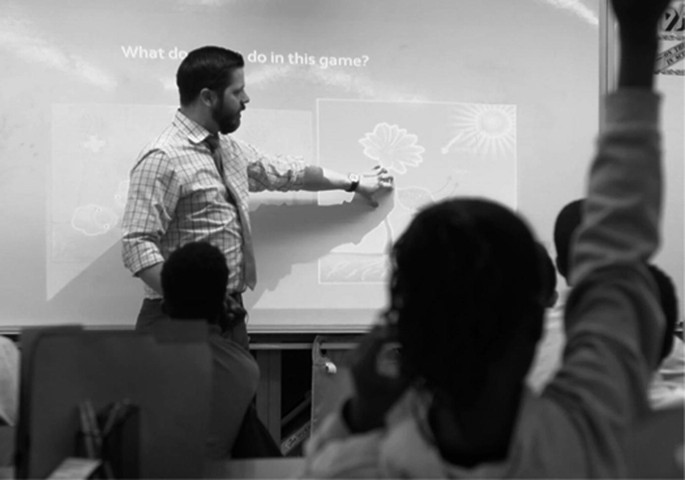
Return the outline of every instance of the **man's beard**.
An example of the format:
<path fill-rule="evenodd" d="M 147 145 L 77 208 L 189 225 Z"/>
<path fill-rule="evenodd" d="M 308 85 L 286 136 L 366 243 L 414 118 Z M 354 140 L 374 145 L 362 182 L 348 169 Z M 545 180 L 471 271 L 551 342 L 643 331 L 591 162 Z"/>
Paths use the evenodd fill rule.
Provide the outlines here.
<path fill-rule="evenodd" d="M 223 107 L 223 98 L 220 102 L 212 111 L 212 117 L 219 127 L 219 131 L 223 134 L 231 133 L 237 130 L 240 125 L 240 119 L 239 114 L 231 115 L 222 115 Z"/>

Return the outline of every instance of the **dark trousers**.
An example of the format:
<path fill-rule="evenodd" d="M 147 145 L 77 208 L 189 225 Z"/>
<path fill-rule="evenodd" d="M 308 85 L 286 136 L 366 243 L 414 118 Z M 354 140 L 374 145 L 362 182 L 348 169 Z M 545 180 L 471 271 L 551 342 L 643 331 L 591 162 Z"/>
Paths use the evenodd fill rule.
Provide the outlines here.
<path fill-rule="evenodd" d="M 162 299 L 149 299 L 145 298 L 143 302 L 137 318 L 136 326 L 136 330 L 142 332 L 150 332 L 155 324 L 171 320 L 169 316 L 162 311 Z M 236 324 L 228 331 L 224 335 L 249 350 L 249 336 L 248 336 L 245 322 L 241 321 Z M 239 294 L 235 294 L 234 298 L 242 305 L 242 299 Z"/>

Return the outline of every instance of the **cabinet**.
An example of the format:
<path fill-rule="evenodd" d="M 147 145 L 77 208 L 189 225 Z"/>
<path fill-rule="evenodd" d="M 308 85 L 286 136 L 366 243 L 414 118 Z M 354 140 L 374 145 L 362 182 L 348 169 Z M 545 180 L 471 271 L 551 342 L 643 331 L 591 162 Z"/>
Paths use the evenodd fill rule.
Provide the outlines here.
<path fill-rule="evenodd" d="M 303 335 L 251 336 L 251 349 L 260 367 L 261 375 L 256 400 L 258 413 L 286 456 L 301 456 L 304 443 L 323 418 L 348 396 L 351 390 L 347 357 L 358 341 L 359 335 Z"/>

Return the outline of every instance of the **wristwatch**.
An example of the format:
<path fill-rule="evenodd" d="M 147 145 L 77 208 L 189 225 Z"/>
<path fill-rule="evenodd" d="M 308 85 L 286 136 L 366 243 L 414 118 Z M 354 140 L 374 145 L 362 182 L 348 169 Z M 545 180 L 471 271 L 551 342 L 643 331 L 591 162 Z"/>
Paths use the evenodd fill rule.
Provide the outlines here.
<path fill-rule="evenodd" d="M 348 176 L 348 180 L 350 181 L 350 185 L 349 186 L 345 191 L 350 192 L 354 192 L 358 188 L 360 181 L 360 177 L 359 175 L 354 173 L 350 173 Z"/>

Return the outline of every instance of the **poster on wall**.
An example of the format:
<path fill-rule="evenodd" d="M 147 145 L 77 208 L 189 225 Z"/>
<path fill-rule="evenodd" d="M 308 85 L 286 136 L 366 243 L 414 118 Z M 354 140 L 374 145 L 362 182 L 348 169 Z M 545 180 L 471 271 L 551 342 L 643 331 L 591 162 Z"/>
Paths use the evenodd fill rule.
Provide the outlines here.
<path fill-rule="evenodd" d="M 661 120 L 663 135 L 664 168 L 668 172 L 667 181 L 663 235 L 664 240 L 662 252 L 655 259 L 672 277 L 676 284 L 680 283 L 681 296 L 685 294 L 685 212 L 685 195 L 682 186 L 685 181 L 684 161 L 685 157 L 685 77 L 685 0 L 674 0 L 666 9 L 659 27 L 659 51 L 655 66 L 656 89 L 663 97 Z"/>
<path fill-rule="evenodd" d="M 661 44 L 661 48 L 656 61 L 655 72 L 660 75 L 668 75 L 685 76 L 685 1 L 679 0 L 672 3 L 665 12 L 659 32 L 659 36 Z"/>

